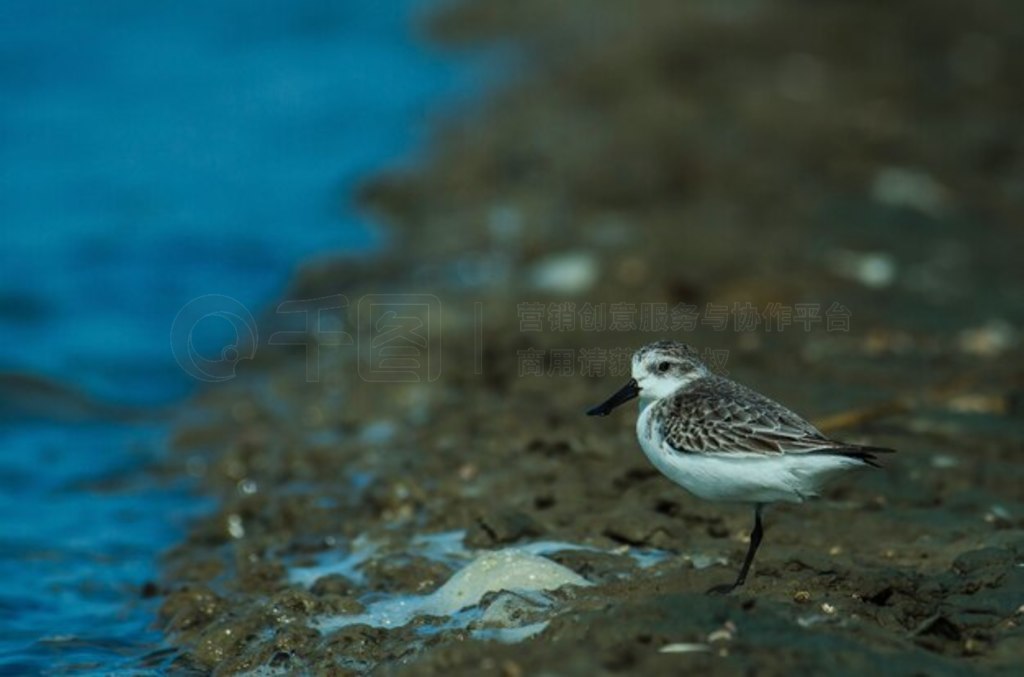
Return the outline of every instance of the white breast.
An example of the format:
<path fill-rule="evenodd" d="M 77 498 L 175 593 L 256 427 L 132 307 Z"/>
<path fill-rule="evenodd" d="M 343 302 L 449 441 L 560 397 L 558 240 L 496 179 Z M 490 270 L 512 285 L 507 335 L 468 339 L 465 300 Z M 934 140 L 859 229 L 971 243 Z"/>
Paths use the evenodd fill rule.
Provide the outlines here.
<path fill-rule="evenodd" d="M 859 460 L 843 456 L 822 454 L 778 454 L 768 455 L 745 452 L 715 453 L 687 453 L 674 450 L 664 443 L 655 425 L 649 425 L 649 419 L 655 407 L 646 406 L 642 411 L 637 422 L 638 439 L 645 454 L 656 468 L 674 482 L 704 500 L 766 503 L 771 502 L 800 502 L 817 494 L 823 484 L 845 470 L 864 466 Z"/>

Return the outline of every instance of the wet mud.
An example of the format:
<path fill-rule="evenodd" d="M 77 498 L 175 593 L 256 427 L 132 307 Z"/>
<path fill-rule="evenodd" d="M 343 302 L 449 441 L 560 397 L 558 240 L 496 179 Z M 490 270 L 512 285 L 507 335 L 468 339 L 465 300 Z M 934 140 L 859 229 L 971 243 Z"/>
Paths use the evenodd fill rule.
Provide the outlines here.
<path fill-rule="evenodd" d="M 440 124 L 427 162 L 367 181 L 360 199 L 387 227 L 393 245 L 374 258 L 321 261 L 302 269 L 287 297 L 309 299 L 344 293 L 353 336 L 364 294 L 436 295 L 442 336 L 431 347 L 441 369 L 411 383 L 360 378 L 358 344 L 320 345 L 314 379 L 303 347 L 263 349 L 235 380 L 210 387 L 182 412 L 165 473 L 192 475 L 220 504 L 165 559 L 162 579 L 146 592 L 163 597 L 158 622 L 178 651 L 175 668 L 200 672 L 439 674 L 795 674 L 947 674 L 1015 672 L 1024 657 L 1024 361 L 1021 349 L 1024 231 L 1024 138 L 1013 114 L 1024 105 L 1024 7 L 1012 2 L 949 3 L 645 2 L 461 2 L 430 19 L 434 38 L 457 46 L 513 45 L 520 70 L 474 109 Z M 584 372 L 590 349 L 608 357 L 667 336 L 724 353 L 718 369 L 801 412 L 833 436 L 898 449 L 883 468 L 850 475 L 813 502 L 768 508 L 765 540 L 746 586 L 726 597 L 703 593 L 735 576 L 751 525 L 750 508 L 701 502 L 659 475 L 638 450 L 630 407 L 601 420 L 582 414 L 626 380 L 611 360 Z M 451 614 L 454 577 L 508 551 L 545 574 L 518 592 L 476 588 L 470 604 Z M 619 328 L 585 327 L 580 314 L 588 306 L 637 314 Z M 642 323 L 642 306 L 670 309 L 669 326 Z M 756 309 L 756 326 L 737 327 L 737 312 Z M 728 308 L 724 330 L 711 311 Z"/>

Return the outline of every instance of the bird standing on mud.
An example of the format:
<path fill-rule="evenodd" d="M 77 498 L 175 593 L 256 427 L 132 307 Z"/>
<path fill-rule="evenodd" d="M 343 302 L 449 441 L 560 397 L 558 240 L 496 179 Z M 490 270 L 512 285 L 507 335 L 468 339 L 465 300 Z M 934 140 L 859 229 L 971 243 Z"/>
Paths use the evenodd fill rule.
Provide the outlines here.
<path fill-rule="evenodd" d="M 890 449 L 852 444 L 829 439 L 807 421 L 780 404 L 736 382 L 711 373 L 692 347 L 676 341 L 660 341 L 640 348 L 632 357 L 632 379 L 603 403 L 587 411 L 588 416 L 605 416 L 621 404 L 639 396 L 641 409 L 636 428 L 639 441 L 646 456 L 659 471 L 691 493 L 706 500 L 750 503 L 754 505 L 754 522 L 749 547 L 736 581 L 711 588 L 710 593 L 728 593 L 744 583 L 763 536 L 762 511 L 765 504 L 775 502 L 799 503 L 817 495 L 823 484 L 849 470 L 878 465 L 874 454 L 894 451 Z"/>

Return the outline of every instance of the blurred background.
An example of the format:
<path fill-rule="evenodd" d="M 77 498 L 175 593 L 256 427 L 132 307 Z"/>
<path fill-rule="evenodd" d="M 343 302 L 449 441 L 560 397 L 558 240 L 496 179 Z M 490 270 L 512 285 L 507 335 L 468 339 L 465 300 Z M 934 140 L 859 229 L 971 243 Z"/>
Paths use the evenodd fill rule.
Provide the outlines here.
<path fill-rule="evenodd" d="M 139 470 L 161 453 L 166 427 L 153 422 L 152 408 L 178 401 L 198 384 L 175 361 L 170 349 L 171 324 L 181 308 L 202 295 L 222 294 L 258 311 L 281 293 L 295 266 L 306 257 L 340 251 L 367 251 L 380 245 L 380 235 L 350 204 L 353 184 L 374 170 L 412 157 L 432 113 L 470 92 L 468 74 L 416 36 L 417 17 L 429 3 L 411 0 L 384 3 L 313 1 L 259 3 L 227 1 L 142 5 L 132 2 L 16 2 L 0 7 L 0 210 L 4 235 L 0 255 L 0 437 L 0 617 L 0 672 L 33 672 L 49 664 L 109 666 L 153 643 L 151 610 L 133 608 L 138 589 L 154 576 L 156 554 L 180 535 L 185 517 L 197 508 L 174 483 L 157 486 Z M 214 358 L 234 329 L 215 318 L 197 324 L 193 339 Z"/>

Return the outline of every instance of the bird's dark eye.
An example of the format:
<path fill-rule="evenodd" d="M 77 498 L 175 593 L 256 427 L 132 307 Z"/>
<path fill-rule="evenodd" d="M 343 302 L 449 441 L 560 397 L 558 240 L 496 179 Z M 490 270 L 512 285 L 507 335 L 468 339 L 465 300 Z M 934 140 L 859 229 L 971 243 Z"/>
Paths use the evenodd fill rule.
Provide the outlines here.
<path fill-rule="evenodd" d="M 658 363 L 657 367 L 658 371 L 663 373 L 668 371 L 670 368 L 670 363 L 666 361 Z"/>

